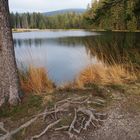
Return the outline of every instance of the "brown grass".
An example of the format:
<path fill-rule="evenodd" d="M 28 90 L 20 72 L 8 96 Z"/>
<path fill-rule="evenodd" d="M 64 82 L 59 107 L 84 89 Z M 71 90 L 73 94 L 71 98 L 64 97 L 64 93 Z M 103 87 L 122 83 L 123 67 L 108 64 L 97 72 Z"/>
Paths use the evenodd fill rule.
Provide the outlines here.
<path fill-rule="evenodd" d="M 23 91 L 28 93 L 31 92 L 38 94 L 40 94 L 46 92 L 52 92 L 54 88 L 54 83 L 53 85 L 52 81 L 49 80 L 48 75 L 45 69 L 41 67 L 39 68 L 35 67 L 31 65 L 27 71 L 20 71 L 19 74 L 21 86 Z"/>
<path fill-rule="evenodd" d="M 131 71 L 130 68 L 124 67 L 123 65 L 119 65 L 115 64 L 111 66 L 106 66 L 102 64 L 93 64 L 82 71 L 78 76 L 75 81 L 75 83 L 77 86 L 78 87 L 82 87 L 86 84 L 99 84 L 103 85 L 118 84 L 126 83 L 131 81 L 131 82 L 136 80 L 137 78 L 137 77 L 131 65 Z"/>

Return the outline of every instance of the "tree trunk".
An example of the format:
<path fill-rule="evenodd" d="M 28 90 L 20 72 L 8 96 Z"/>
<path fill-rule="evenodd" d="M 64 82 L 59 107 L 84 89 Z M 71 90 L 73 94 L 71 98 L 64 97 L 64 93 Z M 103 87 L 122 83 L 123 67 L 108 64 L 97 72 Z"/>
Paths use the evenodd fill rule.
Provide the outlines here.
<path fill-rule="evenodd" d="M 13 44 L 12 31 L 10 27 L 9 19 L 9 11 L 8 0 L 0 0 L 0 106 L 4 105 L 3 104 L 8 102 L 9 104 L 14 105 L 18 104 L 19 100 L 20 102 L 19 93 L 19 80 L 18 76 L 17 67 L 15 59 L 14 46 Z"/>

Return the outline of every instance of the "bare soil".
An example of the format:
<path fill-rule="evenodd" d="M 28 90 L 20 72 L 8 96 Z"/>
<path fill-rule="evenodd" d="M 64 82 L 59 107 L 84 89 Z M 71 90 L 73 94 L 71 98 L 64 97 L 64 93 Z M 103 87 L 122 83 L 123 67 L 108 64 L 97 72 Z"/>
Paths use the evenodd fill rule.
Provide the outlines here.
<path fill-rule="evenodd" d="M 7 116 L 8 112 L 0 116 L 0 122 L 4 124 L 4 129 L 9 132 L 12 132 L 24 124 L 32 119 L 40 113 L 44 112 L 45 116 L 43 115 L 39 117 L 30 125 L 21 129 L 13 135 L 11 135 L 9 139 L 14 140 L 28 140 L 32 139 L 47 140 L 93 140 L 106 140 L 110 139 L 115 140 L 140 140 L 140 83 L 133 83 L 133 84 L 117 86 L 118 85 L 114 85 L 106 87 L 101 86 L 97 87 L 95 86 L 89 89 L 81 90 L 76 90 L 57 91 L 56 93 L 48 95 L 44 95 L 42 99 L 35 98 L 35 101 L 27 99 L 31 102 L 27 104 L 27 101 L 20 106 L 21 112 L 18 108 L 16 112 L 10 112 L 11 114 Z M 0 128 L 0 140 L 4 140 L 4 136 L 7 134 Z M 90 112 L 95 117 L 85 129 L 84 128 L 91 117 Z M 54 111 L 55 113 L 46 114 L 51 111 Z M 48 102 L 43 104 L 42 105 L 41 101 Z M 58 113 L 55 112 L 58 108 Z M 47 131 L 44 130 L 48 127 Z M 56 123 L 52 125 L 55 121 Z M 43 131 L 46 133 L 42 133 Z"/>

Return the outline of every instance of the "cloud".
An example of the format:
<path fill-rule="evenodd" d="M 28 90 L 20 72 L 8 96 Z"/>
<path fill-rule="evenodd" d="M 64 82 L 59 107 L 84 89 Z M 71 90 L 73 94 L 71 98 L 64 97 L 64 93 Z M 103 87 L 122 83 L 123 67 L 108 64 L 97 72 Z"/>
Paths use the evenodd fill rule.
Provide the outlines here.
<path fill-rule="evenodd" d="M 26 11 L 31 12 L 35 11 L 38 12 L 43 12 L 56 10 L 60 9 L 75 8 L 86 8 L 87 4 L 90 3 L 91 0 L 22 0 L 24 1 L 16 0 L 9 0 L 10 10 L 16 12 L 16 11 L 21 12 L 28 12 Z"/>

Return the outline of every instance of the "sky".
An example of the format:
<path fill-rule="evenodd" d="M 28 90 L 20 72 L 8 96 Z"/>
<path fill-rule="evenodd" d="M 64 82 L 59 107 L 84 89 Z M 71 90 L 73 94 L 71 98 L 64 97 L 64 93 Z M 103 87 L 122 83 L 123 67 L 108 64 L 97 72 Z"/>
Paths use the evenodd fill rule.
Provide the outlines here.
<path fill-rule="evenodd" d="M 45 12 L 58 10 L 62 9 L 75 8 L 86 8 L 89 2 L 90 4 L 91 0 L 9 0 L 10 11 L 15 12 Z"/>

